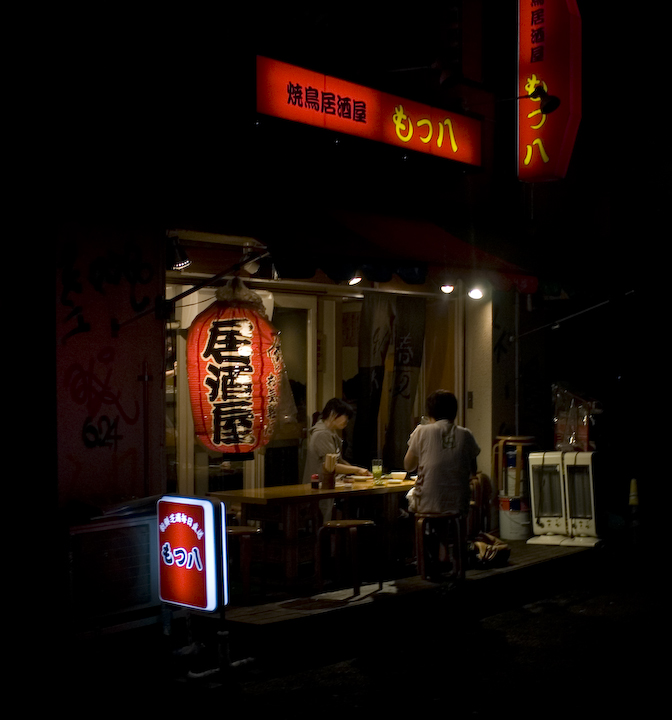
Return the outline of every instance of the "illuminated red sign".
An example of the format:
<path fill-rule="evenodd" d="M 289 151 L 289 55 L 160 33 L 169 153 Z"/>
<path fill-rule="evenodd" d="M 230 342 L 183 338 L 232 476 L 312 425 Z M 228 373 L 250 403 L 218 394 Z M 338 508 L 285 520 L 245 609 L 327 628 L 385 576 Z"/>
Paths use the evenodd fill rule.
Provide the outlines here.
<path fill-rule="evenodd" d="M 481 165 L 481 123 L 471 118 L 384 93 L 362 86 L 263 57 L 257 57 L 257 111 L 263 114 L 364 138 L 411 150 L 476 166 Z"/>
<path fill-rule="evenodd" d="M 576 0 L 518 0 L 518 96 L 530 95 L 540 86 L 547 94 L 560 99 L 560 106 L 550 114 L 543 113 L 541 100 L 524 98 L 518 101 L 518 176 L 521 181 L 533 182 L 559 179 L 565 177 L 577 134 L 581 116 L 581 20 Z"/>
<path fill-rule="evenodd" d="M 228 590 L 225 518 L 224 505 L 216 501 L 187 497 L 164 496 L 157 504 L 157 514 L 159 537 L 159 597 L 164 602 L 209 612 L 216 611 L 221 604 L 228 604 Z"/>

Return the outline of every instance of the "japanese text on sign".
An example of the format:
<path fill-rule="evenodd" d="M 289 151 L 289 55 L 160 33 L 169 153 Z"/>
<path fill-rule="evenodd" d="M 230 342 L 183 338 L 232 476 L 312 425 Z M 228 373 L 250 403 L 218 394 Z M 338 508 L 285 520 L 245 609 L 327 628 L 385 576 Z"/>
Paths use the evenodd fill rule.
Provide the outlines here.
<path fill-rule="evenodd" d="M 413 119 L 405 113 L 403 105 L 400 105 L 395 108 L 394 114 L 392 118 L 397 136 L 402 142 L 408 142 L 412 139 L 414 131 Z M 437 131 L 436 146 L 440 149 L 443 145 L 444 139 L 444 127 L 447 128 L 447 132 L 450 145 L 453 152 L 457 152 L 458 149 L 454 134 L 452 122 L 450 118 L 446 118 L 437 123 L 438 130 Z M 422 117 L 416 121 L 417 128 L 422 128 L 421 132 L 420 141 L 425 144 L 431 142 L 434 132 L 434 126 L 432 120 L 426 117 Z"/>
<path fill-rule="evenodd" d="M 159 596 L 162 601 L 213 612 L 220 602 L 228 602 L 225 525 L 225 507 L 217 502 L 205 499 L 171 496 L 165 496 L 157 503 L 157 513 L 159 536 Z"/>
<path fill-rule="evenodd" d="M 213 359 L 207 366 L 208 375 L 204 378 L 204 383 L 208 389 L 208 399 L 213 409 L 213 442 L 218 445 L 226 444 L 235 445 L 254 442 L 251 433 L 254 426 L 252 344 L 253 324 L 245 318 L 234 318 L 215 321 L 210 326 L 207 344 L 202 354 L 204 360 Z"/>
<path fill-rule="evenodd" d="M 199 523 L 190 516 L 183 512 L 175 512 L 168 515 L 161 521 L 159 527 L 161 532 L 165 532 L 170 525 L 181 524 L 191 529 L 199 540 L 201 540 L 205 531 L 203 527 L 199 526 Z"/>
<path fill-rule="evenodd" d="M 529 182 L 555 180 L 565 176 L 581 117 L 581 21 L 576 0 L 518 0 L 518 96 L 522 97 L 518 110 L 518 134 L 517 159 L 519 179 Z M 537 89 L 544 90 L 547 97 L 552 94 L 554 100 L 552 117 L 544 113 L 545 100 L 528 97 Z"/>
<path fill-rule="evenodd" d="M 165 565 L 172 566 L 183 567 L 189 570 L 194 569 L 199 572 L 203 570 L 203 564 L 199 548 L 196 545 L 189 550 L 181 547 L 171 547 L 170 542 L 164 542 L 161 549 L 161 558 Z M 182 512 L 176 512 L 169 515 L 163 519 L 160 524 L 160 530 L 162 533 L 166 531 L 170 525 L 181 524 L 191 529 L 198 540 L 202 540 L 205 530 L 190 516 Z"/>
<path fill-rule="evenodd" d="M 530 53 L 530 62 L 540 62 L 544 60 L 545 23 L 544 4 L 544 0 L 530 0 L 531 11 L 530 26 L 531 24 L 530 37 L 531 48 Z"/>
<path fill-rule="evenodd" d="M 339 117 L 362 123 L 366 123 L 366 102 L 342 96 L 335 93 L 322 90 L 309 86 L 304 88 L 301 84 L 289 82 L 287 88 L 287 103 L 299 107 L 304 107 L 309 110 Z"/>
<path fill-rule="evenodd" d="M 530 63 L 543 62 L 544 58 L 545 28 L 544 0 L 530 0 Z M 550 159 L 544 146 L 543 138 L 535 137 L 526 147 L 525 156 L 523 162 L 526 167 L 532 162 L 536 150 L 541 162 L 548 163 Z M 527 119 L 532 120 L 538 115 L 538 122 L 529 124 L 531 129 L 536 130 L 542 127 L 547 119 L 540 107 L 527 114 Z M 540 84 L 547 93 L 548 89 L 545 82 L 540 81 L 534 73 L 526 79 L 525 90 L 530 95 Z M 537 98 L 532 101 L 540 104 L 541 100 Z"/>
<path fill-rule="evenodd" d="M 539 157 L 543 163 L 548 163 L 550 159 L 546 150 L 542 137 L 534 137 L 531 142 L 527 142 L 525 156 L 523 162 L 526 167 L 532 162 L 536 150 Z M 527 118 L 530 122 L 529 128 L 536 131 L 543 127 L 546 121 L 547 116 L 542 111 L 540 106 L 527 114 Z M 539 80 L 536 75 L 527 78 L 525 89 L 530 95 L 540 84 L 547 93 L 549 91 L 545 82 Z M 541 103 L 541 98 L 533 98 L 530 102 Z"/>
<path fill-rule="evenodd" d="M 384 93 L 367 87 L 263 57 L 257 57 L 257 111 L 264 114 L 388 144 L 477 166 L 481 165 L 481 123 L 476 119 Z"/>

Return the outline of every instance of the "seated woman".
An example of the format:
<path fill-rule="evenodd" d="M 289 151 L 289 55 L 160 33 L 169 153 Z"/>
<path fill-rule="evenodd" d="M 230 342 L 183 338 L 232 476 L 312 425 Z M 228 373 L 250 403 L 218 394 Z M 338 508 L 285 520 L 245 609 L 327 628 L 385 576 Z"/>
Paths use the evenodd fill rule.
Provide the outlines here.
<path fill-rule="evenodd" d="M 426 402 L 426 413 L 429 418 L 429 424 L 417 426 L 410 436 L 404 462 L 405 469 L 410 472 L 417 468 L 418 476 L 413 490 L 415 503 L 414 511 L 420 513 L 460 512 L 465 519 L 469 510 L 470 492 L 470 479 L 476 471 L 476 459 L 480 450 L 471 431 L 454 423 L 457 411 L 457 400 L 453 394 L 443 389 L 430 394 Z M 425 547 L 428 563 L 431 569 L 430 575 L 438 574 L 439 563 L 443 562 L 447 555 L 445 546 L 427 526 L 426 530 Z"/>
<path fill-rule="evenodd" d="M 333 398 L 328 401 L 323 410 L 320 418 L 309 431 L 309 441 L 303 478 L 303 483 L 309 483 L 313 474 L 321 475 L 324 461 L 327 454 L 334 454 L 338 455 L 335 471 L 337 475 L 353 475 L 368 476 L 372 474 L 365 468 L 352 465 L 342 458 L 343 441 L 340 433 L 344 430 L 347 424 L 354 414 L 352 407 L 344 401 L 337 398 Z M 325 520 L 331 519 L 334 502 L 330 500 L 320 501 L 320 508 Z"/>
<path fill-rule="evenodd" d="M 339 456 L 335 470 L 336 474 L 367 475 L 371 474 L 367 469 L 352 465 L 342 458 L 343 441 L 340 433 L 342 432 L 353 415 L 353 408 L 344 401 L 337 398 L 333 398 L 328 401 L 323 410 L 320 418 L 309 431 L 309 442 L 303 479 L 303 483 L 309 483 L 312 474 L 320 474 L 327 454 L 335 454 Z"/>
<path fill-rule="evenodd" d="M 470 492 L 469 480 L 476 471 L 476 458 L 481 451 L 471 431 L 454 423 L 457 411 L 457 398 L 446 390 L 438 390 L 429 395 L 426 402 L 426 413 L 429 418 L 429 424 L 417 426 L 410 436 L 406 455 L 404 459 L 404 467 L 409 473 L 417 468 L 418 476 L 414 492 L 417 502 L 417 513 L 461 512 L 466 516 L 469 508 Z"/>

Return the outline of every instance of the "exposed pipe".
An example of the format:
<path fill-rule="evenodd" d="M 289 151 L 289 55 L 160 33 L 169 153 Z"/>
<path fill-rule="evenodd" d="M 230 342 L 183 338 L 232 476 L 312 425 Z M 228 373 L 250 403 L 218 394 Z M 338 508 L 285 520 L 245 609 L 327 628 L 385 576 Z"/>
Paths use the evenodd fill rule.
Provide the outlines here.
<path fill-rule="evenodd" d="M 131 323 L 141 318 L 151 314 L 160 315 L 165 319 L 169 307 L 173 306 L 180 300 L 203 288 L 213 284 L 230 274 L 236 272 L 252 261 L 257 261 L 269 256 L 268 252 L 264 251 L 263 253 L 256 255 L 246 255 L 242 260 L 223 271 L 191 287 L 182 293 L 168 300 L 164 297 L 157 298 L 154 306 L 144 311 L 133 316 L 127 320 L 120 323 L 115 317 L 111 321 L 112 334 L 115 338 L 118 334 L 119 330 Z"/>
<path fill-rule="evenodd" d="M 519 436 L 519 406 L 520 402 L 519 397 L 519 341 L 518 343 L 519 331 L 520 301 L 520 294 L 516 289 L 515 300 L 515 315 L 514 322 L 515 332 L 514 355 L 515 368 L 514 373 L 514 388 L 515 397 L 514 401 L 515 407 L 515 435 Z"/>

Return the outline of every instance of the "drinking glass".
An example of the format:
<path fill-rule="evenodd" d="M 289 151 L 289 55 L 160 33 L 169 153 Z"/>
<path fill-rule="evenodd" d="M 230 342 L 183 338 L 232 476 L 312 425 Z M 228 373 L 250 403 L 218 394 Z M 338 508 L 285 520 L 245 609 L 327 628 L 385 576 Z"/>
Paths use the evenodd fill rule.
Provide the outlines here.
<path fill-rule="evenodd" d="M 382 485 L 383 483 L 382 476 L 383 472 L 382 463 L 382 459 L 372 459 L 372 467 L 373 481 L 374 485 Z"/>

